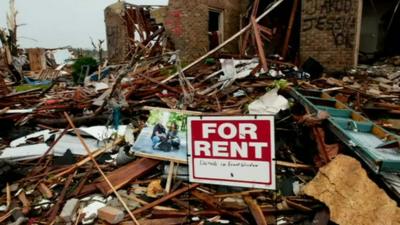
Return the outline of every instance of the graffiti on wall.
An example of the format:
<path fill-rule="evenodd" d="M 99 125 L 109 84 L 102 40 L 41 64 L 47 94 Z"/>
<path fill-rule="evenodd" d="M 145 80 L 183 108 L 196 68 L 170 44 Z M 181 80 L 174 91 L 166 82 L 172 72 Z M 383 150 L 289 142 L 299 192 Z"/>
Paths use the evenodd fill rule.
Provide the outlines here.
<path fill-rule="evenodd" d="M 170 11 L 169 11 L 164 23 L 165 23 L 166 26 L 175 36 L 180 37 L 183 33 L 183 28 L 181 18 L 182 20 L 182 14 L 181 10 L 172 10 Z"/>
<path fill-rule="evenodd" d="M 354 40 L 356 23 L 355 6 L 352 0 L 305 0 L 302 12 L 302 32 L 305 32 L 316 29 L 316 30 L 330 32 L 334 40 L 334 44 L 338 47 L 353 48 L 354 44 Z"/>

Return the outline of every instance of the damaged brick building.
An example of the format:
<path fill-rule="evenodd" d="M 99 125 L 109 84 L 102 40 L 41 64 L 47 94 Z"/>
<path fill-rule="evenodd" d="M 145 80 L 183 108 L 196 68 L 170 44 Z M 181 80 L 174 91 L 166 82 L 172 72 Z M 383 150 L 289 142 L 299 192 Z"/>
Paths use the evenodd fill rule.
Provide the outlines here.
<path fill-rule="evenodd" d="M 272 37 L 265 46 L 267 55 L 282 55 L 286 33 L 291 32 L 290 41 L 286 44 L 291 54 L 283 60 L 291 61 L 300 65 L 311 57 L 318 61 L 328 70 L 337 70 L 354 67 L 358 64 L 360 55 L 376 56 L 378 54 L 394 54 L 399 52 L 387 46 L 400 36 L 394 28 L 399 21 L 398 14 L 394 11 L 397 1 L 392 0 L 383 2 L 355 0 L 289 0 L 284 2 L 269 17 L 260 22 L 272 32 Z M 142 8 L 151 18 L 151 26 L 163 25 L 170 42 L 180 51 L 181 58 L 187 62 L 193 61 L 236 33 L 249 23 L 249 13 L 254 1 L 226 0 L 222 1 L 212 0 L 198 0 L 194 1 L 170 0 L 167 6 L 147 8 Z M 128 4 L 121 1 L 106 8 L 105 12 L 109 57 L 111 62 L 122 62 L 129 54 L 129 42 L 136 37 L 127 28 L 122 16 Z M 222 52 L 234 54 L 243 53 L 241 49 L 243 36 L 223 47 Z M 260 5 L 258 15 L 273 1 L 259 1 Z M 291 11 L 296 8 L 292 23 L 290 24 Z"/>
<path fill-rule="evenodd" d="M 212 47 L 223 41 L 225 37 L 229 37 L 236 33 L 240 28 L 240 22 L 241 14 L 247 5 L 246 1 L 234 0 L 226 0 L 222 1 L 212 0 L 193 1 L 177 0 L 170 0 L 168 6 L 164 7 L 154 8 L 150 11 L 154 24 L 163 24 L 169 36 L 177 49 L 181 50 L 181 57 L 186 61 L 191 61 L 204 54 Z M 119 53 L 124 52 L 127 56 L 129 47 L 127 44 L 129 38 L 133 38 L 129 33 L 122 15 L 126 13 L 125 8 L 133 5 L 122 2 L 119 2 L 109 6 L 105 10 L 105 19 L 107 30 L 107 35 L 109 54 L 111 61 L 120 62 L 124 60 L 124 55 Z M 226 46 L 226 51 L 233 52 L 238 52 L 238 42 Z M 210 40 L 214 42 L 210 45 Z"/>
<path fill-rule="evenodd" d="M 170 0 L 168 6 L 154 11 L 153 14 L 157 21 L 164 24 L 176 48 L 180 50 L 184 60 L 191 61 L 201 56 L 220 43 L 225 39 L 231 37 L 240 29 L 241 21 L 241 16 L 247 6 L 248 2 L 237 0 L 200 0 L 195 1 L 175 0 Z M 228 52 L 237 52 L 239 48 L 238 40 L 228 45 L 224 50 Z"/>
<path fill-rule="evenodd" d="M 362 1 L 358 0 L 338 0 L 334 1 L 318 0 L 305 0 L 302 5 L 301 22 L 301 29 L 300 54 L 303 61 L 310 57 L 317 59 L 323 65 L 332 69 L 346 67 L 351 67 L 357 65 L 359 43 L 359 39 L 361 22 Z"/>

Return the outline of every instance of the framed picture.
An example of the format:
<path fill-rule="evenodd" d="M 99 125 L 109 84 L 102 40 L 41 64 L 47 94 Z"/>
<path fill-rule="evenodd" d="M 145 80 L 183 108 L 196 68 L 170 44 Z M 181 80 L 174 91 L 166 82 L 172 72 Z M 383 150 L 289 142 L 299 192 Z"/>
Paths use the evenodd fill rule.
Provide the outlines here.
<path fill-rule="evenodd" d="M 187 128 L 186 119 L 188 115 L 180 111 L 158 108 L 150 109 L 150 114 L 145 126 L 140 133 L 135 142 L 133 149 L 137 156 L 177 162 L 187 164 Z"/>

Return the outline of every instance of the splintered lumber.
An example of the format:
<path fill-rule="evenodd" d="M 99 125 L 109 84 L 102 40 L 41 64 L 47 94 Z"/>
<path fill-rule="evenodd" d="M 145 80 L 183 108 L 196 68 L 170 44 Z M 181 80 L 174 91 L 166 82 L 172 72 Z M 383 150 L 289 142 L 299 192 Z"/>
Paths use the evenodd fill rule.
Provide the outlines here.
<path fill-rule="evenodd" d="M 205 193 L 195 190 L 190 193 L 195 197 L 203 202 L 209 207 L 214 209 L 218 209 L 220 207 L 219 203 L 216 198 Z"/>
<path fill-rule="evenodd" d="M 268 72 L 268 66 L 267 61 L 265 57 L 264 45 L 261 38 L 260 31 L 260 30 L 256 21 L 256 19 L 253 15 L 251 18 L 251 19 L 254 35 L 256 41 L 258 54 L 261 62 L 262 67 L 266 73 L 267 70 Z"/>
<path fill-rule="evenodd" d="M 28 49 L 28 54 L 31 70 L 32 71 L 38 72 L 43 70 L 47 68 L 46 64 L 45 49 L 41 48 L 31 48 L 33 49 Z"/>
<path fill-rule="evenodd" d="M 90 159 L 93 163 L 98 171 L 99 172 L 110 187 L 120 202 L 128 213 L 135 225 L 140 225 L 140 224 L 135 217 L 130 211 L 128 207 L 124 201 L 111 183 L 98 164 L 88 146 L 82 137 L 79 130 L 77 129 L 69 116 L 65 111 L 64 114 L 65 117 L 68 121 L 70 125 L 73 129 L 80 141 L 84 148 L 87 152 L 90 158 Z"/>
<path fill-rule="evenodd" d="M 285 201 L 289 207 L 294 208 L 292 209 L 296 209 L 303 212 L 308 213 L 312 212 L 312 209 L 304 206 L 288 199 L 285 199 Z"/>
<path fill-rule="evenodd" d="M 248 40 L 250 35 L 250 32 L 248 31 L 246 31 L 244 35 L 240 52 L 240 55 L 243 56 L 247 47 Z M 259 4 L 259 0 L 255 0 L 252 7 L 253 7 L 252 11 L 251 16 L 257 16 L 258 8 Z M 251 20 L 250 23 L 251 25 Z"/>
<path fill-rule="evenodd" d="M 115 170 L 108 174 L 107 173 L 107 177 L 116 190 L 120 189 L 122 187 L 134 179 L 136 179 L 157 166 L 161 162 L 153 159 L 145 158 L 140 159 L 135 161 L 122 167 Z M 102 182 L 96 183 L 96 187 L 105 195 L 110 195 L 113 191 L 107 184 L 104 180 Z"/>
<path fill-rule="evenodd" d="M 31 203 L 27 197 L 26 196 L 24 191 L 21 191 L 18 196 L 18 198 L 22 203 L 23 207 L 22 211 L 24 214 L 28 214 L 30 211 L 31 207 Z"/>
<path fill-rule="evenodd" d="M 217 210 L 198 211 L 192 210 L 179 211 L 175 211 L 157 210 L 155 209 L 151 211 L 152 217 L 157 218 L 170 218 L 174 217 L 174 218 L 178 217 L 191 216 L 214 216 L 222 214 Z"/>
<path fill-rule="evenodd" d="M 183 216 L 179 218 L 170 218 L 152 219 L 144 219 L 139 221 L 141 225 L 179 225 L 184 224 L 186 223 L 188 219 L 186 216 Z M 131 222 L 122 222 L 121 225 L 133 225 L 133 223 Z"/>
<path fill-rule="evenodd" d="M 281 56 L 284 58 L 288 57 L 287 56 L 289 45 L 290 40 L 291 38 L 293 26 L 295 19 L 296 14 L 298 6 L 299 0 L 294 0 L 293 3 L 291 14 L 288 25 L 287 32 L 285 38 L 284 44 L 282 49 Z"/>
<path fill-rule="evenodd" d="M 246 202 L 249 207 L 250 211 L 254 218 L 257 224 L 258 225 L 267 225 L 267 222 L 265 217 L 261 208 L 257 203 L 251 196 L 248 195 L 243 197 L 244 201 Z"/>
<path fill-rule="evenodd" d="M 6 220 L 10 217 L 11 217 L 14 212 L 21 209 L 22 208 L 17 207 L 15 208 L 14 208 L 6 213 L 6 214 L 1 216 L 0 219 L 0 223 L 4 222 Z"/>
<path fill-rule="evenodd" d="M 282 161 L 276 161 L 276 165 L 278 166 L 287 167 L 298 169 L 313 169 L 314 167 L 310 165 L 295 163 L 288 162 Z"/>
<path fill-rule="evenodd" d="M 212 197 L 219 198 L 224 198 L 228 197 L 237 196 L 248 195 L 252 193 L 261 193 L 266 191 L 264 190 L 260 190 L 257 189 L 253 190 L 243 191 L 241 192 L 231 193 L 215 195 Z"/>
<path fill-rule="evenodd" d="M 195 190 L 191 192 L 193 196 L 200 200 L 209 207 L 217 210 L 222 214 L 230 216 L 236 218 L 240 220 L 246 224 L 248 224 L 248 221 L 238 213 L 227 211 L 229 210 L 220 209 L 220 206 L 217 200 L 217 199 L 212 196 L 202 192 Z"/>
<path fill-rule="evenodd" d="M 11 204 L 11 193 L 10 186 L 7 182 L 6 187 L 6 199 L 7 197 L 6 202 L 6 206 L 7 210 L 10 208 Z"/>
<path fill-rule="evenodd" d="M 140 208 L 133 211 L 132 214 L 139 214 L 160 204 L 173 198 L 177 196 L 193 189 L 199 186 L 201 184 L 191 184 L 191 185 L 183 187 L 167 195 L 163 196 L 163 197 L 152 202 Z"/>
<path fill-rule="evenodd" d="M 40 183 L 38 186 L 38 188 L 41 193 L 44 197 L 49 199 L 53 197 L 53 193 L 52 192 L 44 183 Z"/>
<path fill-rule="evenodd" d="M 61 192 L 59 198 L 58 196 L 57 201 L 56 203 L 51 210 L 50 212 L 49 210 L 49 220 L 48 224 L 52 224 L 57 216 L 62 203 L 63 203 L 68 190 L 73 180 L 74 174 L 70 174 L 66 180 L 64 184 L 64 186 Z"/>

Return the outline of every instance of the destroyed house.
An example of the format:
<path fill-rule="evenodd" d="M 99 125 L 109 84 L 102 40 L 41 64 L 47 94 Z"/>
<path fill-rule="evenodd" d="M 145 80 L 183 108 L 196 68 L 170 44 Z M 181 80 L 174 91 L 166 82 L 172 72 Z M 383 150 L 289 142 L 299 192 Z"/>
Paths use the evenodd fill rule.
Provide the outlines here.
<path fill-rule="evenodd" d="M 170 1 L 168 6 L 138 6 L 119 1 L 105 9 L 109 60 L 103 60 L 102 40 L 92 44 L 94 51 L 78 49 L 73 47 L 20 49 L 16 39 L 17 29 L 15 1 L 10 0 L 9 21 L 16 21 L 10 30 L 0 28 L 0 177 L 0 225 L 49 224 L 197 225 L 204 224 L 267 225 L 400 224 L 400 85 L 399 17 L 400 0 L 375 1 L 338 0 Z M 369 64 L 361 63 L 374 58 L 380 59 Z M 98 52 L 98 62 L 90 56 Z"/>
<path fill-rule="evenodd" d="M 215 0 L 191 1 L 179 0 L 170 0 L 168 6 L 150 8 L 143 6 L 138 7 L 124 2 L 119 2 L 109 6 L 105 10 L 105 18 L 107 30 L 108 49 L 110 49 L 109 56 L 110 60 L 115 62 L 124 61 L 129 53 L 129 42 L 136 38 L 143 38 L 140 30 L 140 26 L 133 26 L 133 24 L 138 24 L 143 23 L 144 27 L 149 31 L 156 32 L 161 25 L 165 26 L 166 33 L 174 44 L 175 48 L 181 50 L 181 57 L 186 61 L 191 61 L 202 55 L 214 47 L 218 46 L 223 40 L 235 34 L 240 28 L 240 21 L 241 15 L 248 4 L 248 1 L 232 0 L 217 1 Z M 226 48 L 228 52 L 238 52 L 238 42 L 230 44 Z M 135 31 L 137 36 L 132 32 Z M 122 52 L 126 54 L 119 54 Z"/>
<path fill-rule="evenodd" d="M 157 21 L 163 23 L 176 48 L 180 50 L 184 61 L 191 61 L 201 56 L 235 34 L 240 30 L 241 18 L 248 5 L 249 1 L 231 0 L 203 0 L 197 1 L 171 0 L 167 6 L 152 12 Z M 238 52 L 239 44 L 238 39 L 224 48 L 225 52 Z"/>
<path fill-rule="evenodd" d="M 310 57 L 316 60 L 328 70 L 340 70 L 357 66 L 359 62 L 364 63 L 381 57 L 399 54 L 400 50 L 397 44 L 400 34 L 396 28 L 399 24 L 398 0 L 382 1 L 340 0 L 336 1 L 328 0 L 285 0 L 266 17 L 259 22 L 259 27 L 267 56 L 275 55 L 299 65 L 303 64 Z M 105 13 L 109 54 L 110 62 L 122 62 L 132 55 L 132 49 L 151 49 L 151 54 L 163 47 L 163 43 L 173 46 L 179 51 L 183 62 L 191 62 L 236 34 L 251 22 L 251 16 L 257 17 L 274 1 L 204 0 L 193 1 L 177 0 L 170 0 L 167 6 L 137 6 L 122 2 L 116 3 L 106 8 Z M 248 38 L 246 34 L 239 36 L 221 49 L 219 53 L 241 57 L 254 54 L 255 50 L 249 48 L 245 41 L 255 43 L 254 37 Z M 253 4 L 257 5 L 255 12 L 251 12 Z M 152 46 L 155 42 L 161 44 Z M 131 48 L 131 44 L 137 47 Z"/>

